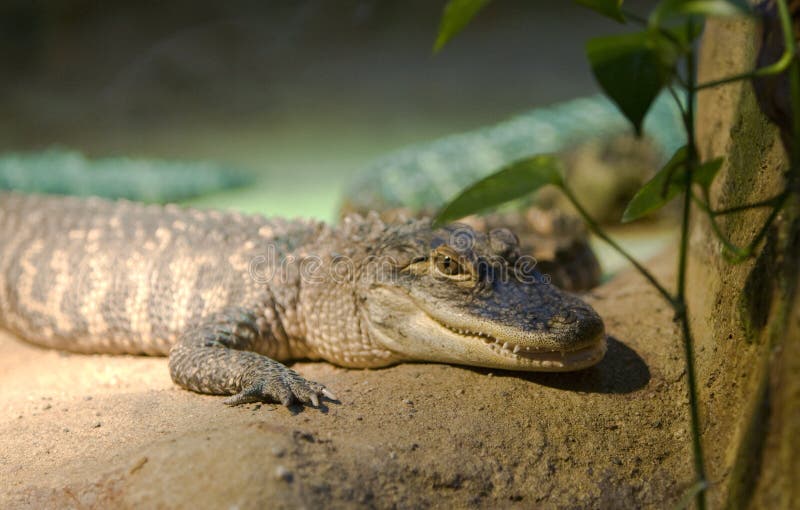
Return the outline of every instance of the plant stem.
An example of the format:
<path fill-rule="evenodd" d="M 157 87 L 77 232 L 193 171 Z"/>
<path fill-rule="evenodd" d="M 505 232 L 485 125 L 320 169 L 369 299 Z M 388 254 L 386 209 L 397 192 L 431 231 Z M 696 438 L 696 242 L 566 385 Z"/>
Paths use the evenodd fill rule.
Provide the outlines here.
<path fill-rule="evenodd" d="M 779 61 L 775 62 L 775 63 L 757 70 L 736 75 L 731 76 L 697 85 L 695 89 L 699 91 L 705 89 L 736 82 L 738 81 L 747 80 L 763 76 L 778 74 L 783 71 L 788 67 L 788 62 L 783 61 L 787 54 L 784 54 Z"/>
<path fill-rule="evenodd" d="M 747 80 L 758 77 L 779 74 L 787 69 L 792 61 L 793 52 L 791 49 L 784 52 L 780 59 L 774 63 L 764 67 L 748 72 L 696 85 L 695 90 L 701 90 L 731 83 L 743 80 Z"/>
<path fill-rule="evenodd" d="M 631 255 L 610 237 L 603 230 L 579 202 L 571 190 L 565 185 L 561 186 L 562 191 L 583 219 L 591 231 L 631 263 L 658 291 L 670 304 L 674 306 L 674 298 L 648 270 L 643 266 Z"/>
<path fill-rule="evenodd" d="M 798 167 L 800 163 L 800 144 L 797 139 L 800 135 L 800 65 L 795 57 L 796 49 L 796 44 L 792 21 L 786 0 L 778 0 L 777 4 L 780 23 L 783 35 L 784 53 L 789 55 L 789 77 L 792 130 L 791 135 L 791 147 L 787 148 L 790 152 L 790 172 L 788 178 L 791 190 L 796 183 Z"/>
<path fill-rule="evenodd" d="M 686 359 L 687 381 L 691 422 L 692 444 L 696 478 L 698 479 L 696 483 L 701 484 L 702 488 L 696 493 L 696 503 L 699 510 L 704 510 L 706 506 L 706 492 L 707 484 L 704 466 L 704 460 L 702 444 L 700 433 L 698 399 L 692 335 L 685 302 L 683 308 L 677 312 L 677 317 L 680 323 L 684 341 L 684 350 Z"/>
<path fill-rule="evenodd" d="M 673 84 L 669 84 L 667 88 L 671 96 L 675 102 L 680 111 L 682 120 L 686 121 L 686 110 Z"/>
<path fill-rule="evenodd" d="M 784 51 L 779 60 L 767 66 L 748 72 L 697 85 L 695 88 L 696 91 L 742 80 L 750 79 L 762 76 L 773 75 L 779 74 L 787 70 L 794 61 L 795 47 L 791 19 L 785 0 L 777 0 L 779 17 L 784 38 Z"/>
<path fill-rule="evenodd" d="M 690 50 L 669 30 L 667 30 L 660 26 L 652 26 L 650 20 L 626 9 L 622 9 L 621 12 L 625 18 L 641 26 L 652 28 L 658 31 L 660 35 L 664 37 L 676 46 L 682 53 Z M 691 42 L 687 46 L 691 47 Z M 681 77 L 677 76 L 680 81 Z M 687 39 L 691 41 L 691 38 Z"/>
<path fill-rule="evenodd" d="M 730 241 L 722 231 L 713 215 L 709 215 L 709 222 L 715 235 L 725 248 L 734 255 L 734 261 L 743 260 L 750 256 L 750 252 L 745 248 L 741 248 Z"/>
<path fill-rule="evenodd" d="M 752 254 L 767 232 L 769 228 L 781 210 L 788 195 L 787 193 L 783 193 L 779 198 L 777 202 L 774 206 L 767 219 L 757 235 L 756 235 L 748 246 L 746 250 L 748 254 Z"/>
<path fill-rule="evenodd" d="M 741 205 L 718 210 L 708 209 L 708 213 L 713 216 L 719 216 L 726 215 L 750 209 L 766 207 L 774 207 L 782 204 L 785 199 L 787 192 L 785 191 L 777 195 L 768 199 L 754 203 Z"/>
<path fill-rule="evenodd" d="M 753 77 L 772 73 L 763 72 L 769 68 L 776 68 L 780 63 L 783 71 L 788 68 L 791 106 L 791 146 L 787 148 L 790 153 L 790 167 L 787 177 L 787 187 L 779 194 L 771 198 L 755 203 L 732 207 L 716 211 L 711 210 L 707 196 L 705 207 L 716 235 L 735 256 L 733 262 L 740 262 L 752 255 L 767 233 L 770 227 L 782 209 L 792 190 L 797 178 L 797 166 L 800 161 L 800 144 L 797 139 L 800 132 L 800 67 L 795 56 L 796 51 L 794 34 L 791 17 L 785 0 L 778 0 L 777 5 L 783 38 L 784 52 L 780 60 L 771 66 L 753 72 Z M 733 213 L 749 209 L 772 206 L 770 213 L 762 227 L 746 248 L 739 248 L 728 241 L 722 234 L 716 222 L 716 216 Z M 699 85 L 694 90 L 698 90 L 706 85 Z"/>
<path fill-rule="evenodd" d="M 789 191 L 785 189 L 779 194 L 769 199 L 750 204 L 746 204 L 715 211 L 710 208 L 710 201 L 708 189 L 704 189 L 704 200 L 692 194 L 692 199 L 708 216 L 709 222 L 716 237 L 733 256 L 732 263 L 739 263 L 751 256 L 767 232 L 769 228 L 778 215 L 789 196 Z M 767 219 L 751 242 L 744 249 L 732 243 L 723 233 L 716 220 L 717 216 L 730 214 L 761 207 L 773 207 Z"/>
<path fill-rule="evenodd" d="M 725 234 L 723 234 L 716 219 L 716 215 L 710 208 L 711 199 L 708 187 L 703 188 L 704 201 L 702 201 L 693 196 L 695 200 L 706 213 L 710 224 L 715 235 L 725 248 L 734 255 L 734 260 L 742 261 L 749 257 L 750 254 L 744 249 L 737 246 L 730 241 Z"/>
<path fill-rule="evenodd" d="M 693 49 L 686 55 L 687 80 L 690 86 L 687 90 L 686 113 L 687 157 L 684 185 L 684 194 L 678 269 L 677 294 L 675 298 L 676 318 L 681 324 L 687 373 L 687 381 L 691 422 L 692 443 L 696 482 L 706 484 L 704 460 L 700 430 L 698 403 L 699 397 L 697 390 L 693 341 L 687 310 L 685 293 L 688 256 L 688 246 L 693 174 L 699 160 L 696 143 L 694 122 L 695 118 L 696 80 L 695 53 Z M 699 510 L 706 509 L 706 492 L 703 488 L 696 494 L 696 503 Z M 693 20 L 689 17 L 686 27 L 688 35 L 693 32 Z"/>

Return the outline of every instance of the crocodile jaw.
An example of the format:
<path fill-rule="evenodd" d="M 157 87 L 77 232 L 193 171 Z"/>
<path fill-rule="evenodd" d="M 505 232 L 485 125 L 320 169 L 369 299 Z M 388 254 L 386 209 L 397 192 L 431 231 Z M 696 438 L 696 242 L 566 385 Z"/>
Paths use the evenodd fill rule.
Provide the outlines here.
<path fill-rule="evenodd" d="M 604 330 L 595 328 L 588 337 L 577 339 L 570 337 L 560 338 L 557 332 L 543 332 L 529 333 L 523 338 L 516 339 L 496 337 L 488 333 L 447 325 L 441 317 L 436 317 L 404 292 L 386 288 L 374 290 L 368 301 L 366 317 L 372 341 L 410 360 L 440 362 L 521 371 L 547 371 L 552 372 L 580 370 L 598 363 L 606 353 L 606 339 Z"/>

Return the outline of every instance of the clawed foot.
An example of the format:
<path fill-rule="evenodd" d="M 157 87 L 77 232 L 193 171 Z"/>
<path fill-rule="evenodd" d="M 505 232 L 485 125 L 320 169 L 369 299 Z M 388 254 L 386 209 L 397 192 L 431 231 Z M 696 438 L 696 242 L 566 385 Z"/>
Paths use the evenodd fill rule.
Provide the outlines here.
<path fill-rule="evenodd" d="M 236 394 L 223 400 L 226 405 L 236 405 L 253 402 L 276 401 L 287 407 L 297 402 L 319 408 L 321 396 L 333 401 L 338 400 L 336 396 L 321 384 L 307 380 L 292 370 L 287 368 L 277 373 L 273 372 L 265 374 Z"/>

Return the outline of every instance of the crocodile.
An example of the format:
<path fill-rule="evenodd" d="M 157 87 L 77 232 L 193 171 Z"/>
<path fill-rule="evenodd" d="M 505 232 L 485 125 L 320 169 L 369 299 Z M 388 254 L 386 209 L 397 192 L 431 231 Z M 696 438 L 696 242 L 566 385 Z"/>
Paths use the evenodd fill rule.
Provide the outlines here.
<path fill-rule="evenodd" d="M 617 223 L 626 205 L 650 175 L 669 159 L 685 138 L 680 109 L 669 94 L 662 94 L 655 101 L 644 125 L 645 140 L 634 139 L 628 122 L 611 100 L 601 95 L 587 96 L 531 110 L 496 124 L 430 141 L 421 142 L 379 157 L 354 175 L 346 187 L 340 209 L 340 215 L 378 210 L 384 218 L 432 215 L 464 188 L 504 166 L 523 158 L 543 153 L 558 153 L 564 164 L 567 181 L 596 221 Z M 519 236 L 522 253 L 535 257 L 557 286 L 573 291 L 585 291 L 601 283 L 602 269 L 590 244 L 587 230 L 568 202 L 558 190 L 544 188 L 533 197 L 491 213 L 462 219 L 479 228 L 509 227 Z"/>
<path fill-rule="evenodd" d="M 146 202 L 165 203 L 188 199 L 208 193 L 252 184 L 254 177 L 249 173 L 230 166 L 210 161 L 193 161 L 144 158 L 110 157 L 91 159 L 78 151 L 60 148 L 52 148 L 44 150 L 31 152 L 8 152 L 0 155 L 0 190 L 82 196 L 98 196 L 108 198 L 122 198 Z"/>
<path fill-rule="evenodd" d="M 602 273 L 600 263 L 590 243 L 588 232 L 585 225 L 581 219 L 559 208 L 542 208 L 535 205 L 521 210 L 508 210 L 477 215 L 471 215 L 459 220 L 477 230 L 486 231 L 501 228 L 509 228 L 517 237 L 520 254 L 535 258 L 537 269 L 548 277 L 551 283 L 564 290 L 575 292 L 586 291 L 600 284 Z M 384 209 L 378 213 L 382 219 L 388 222 L 401 221 L 424 215 L 407 208 Z"/>
<path fill-rule="evenodd" d="M 337 400 L 331 389 L 306 379 L 282 363 L 299 359 L 324 360 L 343 367 L 374 368 L 405 362 L 436 362 L 521 371 L 572 371 L 592 366 L 602 359 L 607 349 L 603 321 L 585 301 L 546 283 L 529 258 L 520 254 L 516 237 L 507 228 L 481 232 L 461 223 L 436 228 L 427 218 L 386 224 L 375 214 L 348 216 L 336 227 L 314 220 L 267 219 L 261 216 L 93 198 L 63 197 L 2 192 L 0 196 L 0 325 L 21 338 L 41 346 L 81 353 L 167 355 L 171 379 L 183 388 L 205 394 L 226 395 L 226 404 L 266 401 L 317 406 L 325 399 Z"/>
<path fill-rule="evenodd" d="M 595 219 L 617 223 L 628 201 L 659 167 L 666 163 L 686 141 L 679 104 L 666 92 L 656 98 L 644 122 L 644 141 L 632 138 L 630 123 L 611 100 L 601 95 L 586 96 L 530 110 L 495 124 L 429 141 L 419 142 L 379 157 L 354 174 L 345 189 L 341 209 L 346 212 L 405 208 L 416 213 L 428 214 L 438 209 L 466 187 L 505 166 L 521 159 L 544 153 L 558 153 L 566 166 L 566 178 Z M 566 206 L 559 194 L 538 193 L 535 201 L 543 207 Z"/>

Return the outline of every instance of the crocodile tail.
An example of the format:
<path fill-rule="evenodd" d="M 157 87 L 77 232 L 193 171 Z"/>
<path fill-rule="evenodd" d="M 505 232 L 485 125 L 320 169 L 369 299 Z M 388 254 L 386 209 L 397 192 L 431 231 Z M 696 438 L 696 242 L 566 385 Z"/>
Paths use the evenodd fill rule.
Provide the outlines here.
<path fill-rule="evenodd" d="M 254 180 L 250 174 L 215 163 L 203 161 L 192 162 L 118 157 L 89 160 L 79 152 L 60 149 L 51 149 L 40 152 L 24 153 L 10 153 L 0 156 L 0 190 L 12 190 L 30 193 L 41 193 L 80 196 L 95 196 L 112 199 L 125 199 L 144 202 L 161 203 L 173 202 L 221 190 L 248 185 Z"/>

